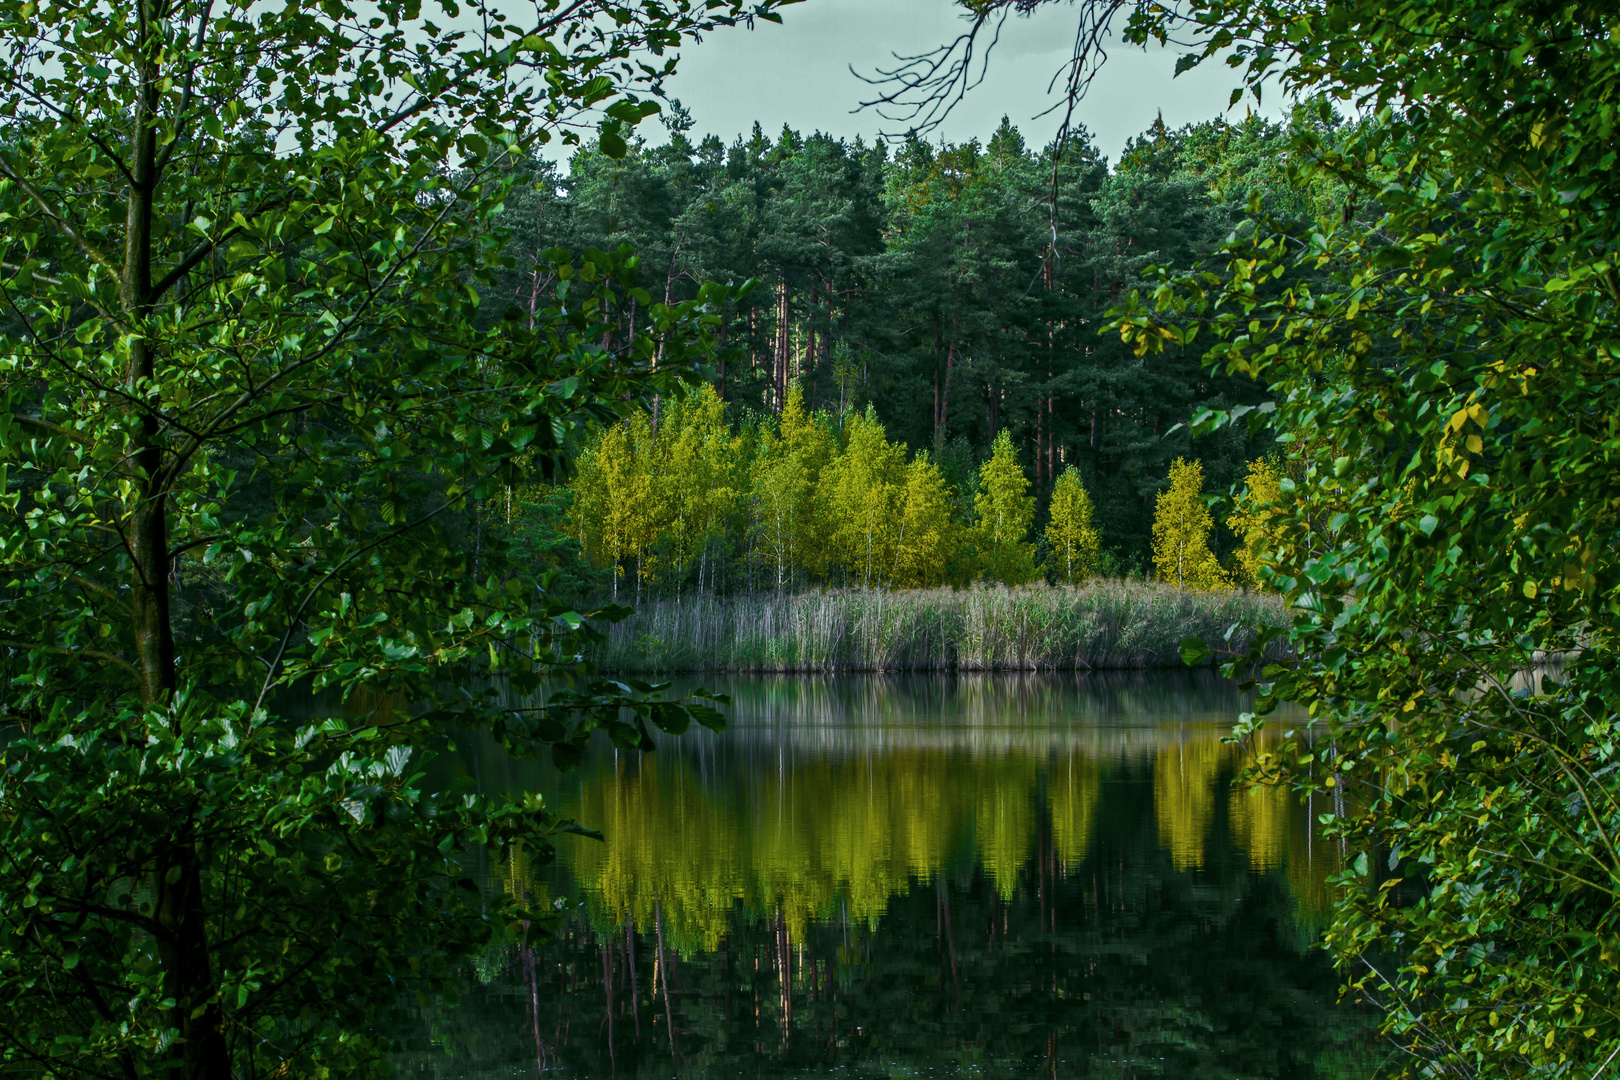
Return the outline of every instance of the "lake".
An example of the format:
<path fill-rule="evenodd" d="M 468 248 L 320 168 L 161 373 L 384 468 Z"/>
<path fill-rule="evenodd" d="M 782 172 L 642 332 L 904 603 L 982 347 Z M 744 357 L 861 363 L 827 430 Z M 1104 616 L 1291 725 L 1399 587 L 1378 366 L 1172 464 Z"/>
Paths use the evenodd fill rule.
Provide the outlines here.
<path fill-rule="evenodd" d="M 564 933 L 533 951 L 494 952 L 479 963 L 479 983 L 458 1005 L 412 1008 L 401 1018 L 401 1070 L 419 1077 L 738 1077 L 1367 1077 L 1378 1052 L 1367 1011 L 1337 1003 L 1337 977 L 1315 943 L 1340 853 L 1309 826 L 1315 812 L 1282 790 L 1231 790 L 1239 752 L 1220 741 L 1245 703 L 1229 682 L 1183 672 L 1068 676 L 876 676 L 709 679 L 734 698 L 728 731 L 664 739 L 655 754 L 618 753 L 605 743 L 569 775 L 466 745 L 456 763 L 486 789 L 539 789 L 563 812 L 604 833 L 605 843 L 568 836 L 553 867 L 486 866 L 486 887 L 517 890 L 567 911 Z"/>

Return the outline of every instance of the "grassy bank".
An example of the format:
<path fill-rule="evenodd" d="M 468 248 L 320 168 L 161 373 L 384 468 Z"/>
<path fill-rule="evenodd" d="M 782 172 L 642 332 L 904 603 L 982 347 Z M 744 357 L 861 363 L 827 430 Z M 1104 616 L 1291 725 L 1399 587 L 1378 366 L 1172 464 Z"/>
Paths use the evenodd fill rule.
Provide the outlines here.
<path fill-rule="evenodd" d="M 1101 579 L 1078 587 L 989 587 L 888 592 L 856 590 L 650 602 L 610 631 L 609 641 L 597 652 L 597 660 L 609 670 L 662 673 L 723 670 L 769 672 L 1136 669 L 1180 666 L 1179 644 L 1185 636 L 1199 636 L 1215 645 L 1234 623 L 1277 625 L 1285 620 L 1279 600 L 1248 592 L 1185 590 L 1154 583 Z"/>

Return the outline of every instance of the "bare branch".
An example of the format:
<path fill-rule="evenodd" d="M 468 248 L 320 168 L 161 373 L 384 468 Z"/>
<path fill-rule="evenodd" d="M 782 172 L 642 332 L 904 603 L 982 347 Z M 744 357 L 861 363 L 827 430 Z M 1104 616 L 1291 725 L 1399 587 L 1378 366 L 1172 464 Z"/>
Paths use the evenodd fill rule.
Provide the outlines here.
<path fill-rule="evenodd" d="M 925 135 L 938 128 L 967 93 L 982 82 L 987 70 L 990 54 L 999 37 L 1008 13 L 1005 8 L 987 7 L 974 15 L 971 27 L 950 43 L 925 53 L 908 56 L 894 53 L 898 66 L 891 69 L 879 69 L 874 77 L 862 75 L 851 66 L 851 73 L 871 86 L 894 84 L 894 88 L 860 104 L 857 109 L 873 108 L 881 117 L 909 125 L 905 136 Z M 980 33 L 993 15 L 997 16 L 992 37 L 978 61 L 977 75 L 973 74 Z M 885 112 L 885 106 L 897 109 L 895 116 Z"/>

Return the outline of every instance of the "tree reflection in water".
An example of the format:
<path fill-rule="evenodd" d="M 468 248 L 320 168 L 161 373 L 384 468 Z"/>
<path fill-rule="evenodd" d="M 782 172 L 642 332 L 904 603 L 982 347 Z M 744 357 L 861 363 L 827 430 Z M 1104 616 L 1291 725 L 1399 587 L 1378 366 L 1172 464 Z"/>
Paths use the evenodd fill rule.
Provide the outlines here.
<path fill-rule="evenodd" d="M 647 756 L 600 751 L 579 774 L 522 773 L 491 755 L 469 755 L 464 764 L 485 783 L 540 788 L 608 841 L 571 843 L 556 868 L 491 867 L 487 885 L 565 899 L 573 908 L 564 936 L 531 952 L 486 957 L 481 985 L 460 1006 L 413 1009 L 398 1064 L 413 1075 L 473 1078 L 547 1072 L 574 1077 L 846 1076 L 1355 1077 L 1372 1075 L 1371 1017 L 1335 1000 L 1336 977 L 1313 942 L 1338 852 L 1312 839 L 1309 811 L 1284 790 L 1229 791 L 1239 752 L 1220 740 L 1243 704 L 1227 683 L 1165 676 L 733 679 L 733 726 L 724 736 L 691 735 Z"/>

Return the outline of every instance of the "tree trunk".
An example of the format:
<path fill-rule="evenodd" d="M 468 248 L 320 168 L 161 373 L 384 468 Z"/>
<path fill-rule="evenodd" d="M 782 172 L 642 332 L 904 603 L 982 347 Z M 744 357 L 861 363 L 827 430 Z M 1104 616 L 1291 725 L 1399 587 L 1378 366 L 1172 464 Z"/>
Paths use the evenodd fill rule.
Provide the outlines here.
<path fill-rule="evenodd" d="M 142 708 L 149 712 L 169 709 L 177 686 L 169 572 L 168 496 L 173 479 L 155 412 L 162 404 L 151 400 L 147 391 L 158 374 L 158 350 L 148 335 L 132 335 L 126 379 L 131 398 L 146 403 L 131 410 L 136 499 L 129 512 L 127 540 L 132 571 L 130 609 Z M 178 1030 L 179 1080 L 231 1080 L 230 1058 L 219 1005 L 215 1000 L 204 909 L 205 875 L 189 820 L 178 825 L 154 869 L 155 917 L 162 931 L 157 943 L 166 994 L 174 1001 L 169 1022 Z M 147 60 L 140 64 L 142 92 L 134 119 L 123 272 L 120 285 L 121 305 L 131 324 L 144 329 L 153 306 L 153 206 L 161 177 L 158 161 L 159 71 Z M 146 10 L 141 21 L 143 37 L 157 32 L 155 13 Z M 152 55 L 144 41 L 136 55 Z"/>
<path fill-rule="evenodd" d="M 774 411 L 779 414 L 784 404 L 791 347 L 789 320 L 790 316 L 790 304 L 785 277 L 779 270 L 776 337 L 776 345 L 773 368 Z"/>
<path fill-rule="evenodd" d="M 175 1002 L 170 1019 L 179 1032 L 180 1080 L 232 1080 L 229 1050 L 223 1032 L 223 1020 L 218 1003 L 213 1000 L 213 976 L 205 927 L 203 870 L 188 823 L 176 836 L 174 845 L 155 869 L 155 919 L 164 930 L 157 943 L 166 986 Z"/>
<path fill-rule="evenodd" d="M 1036 424 L 1036 431 L 1034 443 L 1035 473 L 1035 497 L 1039 500 L 1046 490 L 1047 479 L 1044 468 L 1045 417 L 1039 397 L 1037 397 Z"/>
<path fill-rule="evenodd" d="M 813 370 L 817 361 L 818 338 L 815 322 L 816 310 L 820 296 L 819 289 L 813 284 L 811 289 L 810 306 L 806 326 L 806 344 L 798 366 L 798 377 L 802 379 L 807 368 Z M 809 405 L 813 410 L 814 404 L 813 397 Z"/>
<path fill-rule="evenodd" d="M 680 242 L 677 243 L 671 255 L 667 271 L 663 303 L 667 308 L 671 303 L 676 260 L 680 251 Z M 661 408 L 661 396 L 655 393 L 653 397 L 651 426 L 655 439 L 659 428 Z M 664 355 L 664 342 L 661 338 L 657 343 L 653 363 L 653 370 L 657 371 L 661 365 Z"/>
<path fill-rule="evenodd" d="M 941 441 L 941 428 L 942 424 L 941 401 L 942 378 L 939 363 L 939 338 L 936 325 L 936 332 L 933 339 L 933 367 L 934 371 L 933 388 L 934 405 L 933 412 L 933 426 L 934 442 L 937 450 Z"/>

